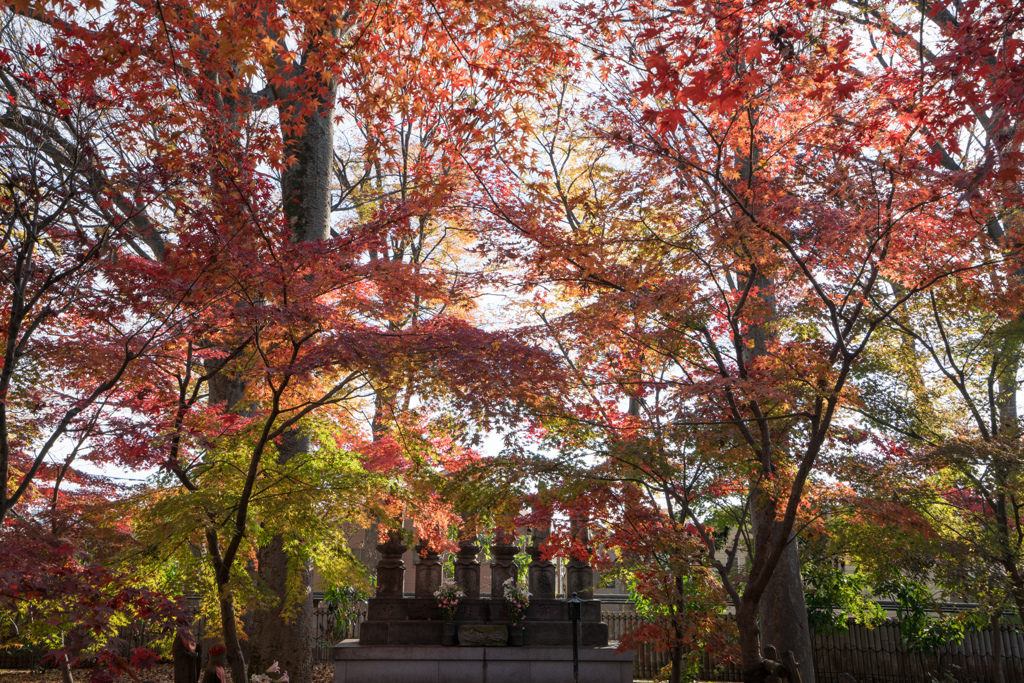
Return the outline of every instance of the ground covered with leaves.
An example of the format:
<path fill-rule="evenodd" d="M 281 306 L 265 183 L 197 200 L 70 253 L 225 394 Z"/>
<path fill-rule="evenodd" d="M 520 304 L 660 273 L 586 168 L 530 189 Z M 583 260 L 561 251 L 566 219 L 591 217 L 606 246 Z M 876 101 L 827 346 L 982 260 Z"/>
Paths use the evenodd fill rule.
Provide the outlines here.
<path fill-rule="evenodd" d="M 18 670 L 0 670 L 0 683 L 60 683 L 61 679 L 59 671 L 54 669 L 32 671 Z M 140 680 L 144 683 L 173 683 L 173 666 L 169 664 L 162 664 L 148 671 L 140 672 Z M 319 663 L 314 665 L 314 674 L 312 683 L 330 683 L 333 679 L 333 669 L 331 663 Z M 86 670 L 74 670 L 75 683 L 88 683 L 90 673 Z M 230 683 L 230 672 L 227 679 Z"/>

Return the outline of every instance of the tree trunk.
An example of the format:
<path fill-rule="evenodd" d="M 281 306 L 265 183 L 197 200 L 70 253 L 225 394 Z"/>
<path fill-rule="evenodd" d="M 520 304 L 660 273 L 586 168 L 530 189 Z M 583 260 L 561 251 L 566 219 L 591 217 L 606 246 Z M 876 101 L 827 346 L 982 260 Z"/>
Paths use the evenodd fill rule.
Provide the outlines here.
<path fill-rule="evenodd" d="M 312 570 L 303 559 L 291 556 L 285 548 L 284 537 L 278 533 L 267 546 L 259 548 L 257 555 L 257 573 L 262 589 L 271 591 L 275 599 L 270 602 L 263 602 L 253 610 L 253 627 L 251 639 L 251 672 L 261 673 L 276 661 L 293 683 L 311 683 L 313 674 L 312 648 L 314 611 L 311 594 Z M 279 451 L 279 462 L 285 464 L 297 454 L 307 452 L 310 447 L 309 439 L 293 431 L 282 436 Z"/>
<path fill-rule="evenodd" d="M 68 657 L 65 655 L 59 665 L 61 680 L 62 683 L 75 683 L 72 674 Z"/>
<path fill-rule="evenodd" d="M 670 677 L 670 683 L 682 683 L 682 656 L 683 658 L 682 646 L 677 644 L 672 648 L 672 667 Z"/>
<path fill-rule="evenodd" d="M 274 600 L 255 610 L 253 631 L 251 637 L 251 655 L 250 670 L 254 673 L 262 673 L 276 661 L 294 683 L 310 683 L 312 678 L 313 604 L 310 592 L 311 572 L 306 563 L 296 558 L 290 558 L 281 535 L 276 535 L 269 544 L 258 550 L 258 575 L 265 588 L 273 592 Z M 301 596 L 288 595 L 289 586 L 304 592 Z M 293 575 L 289 581 L 289 568 Z"/>
<path fill-rule="evenodd" d="M 759 635 L 759 645 L 774 646 L 780 654 L 792 650 L 798 663 L 803 683 L 815 682 L 812 645 L 795 531 L 791 531 L 775 567 L 767 572 L 769 578 L 761 595 L 751 594 L 749 585 L 742 595 L 743 606 L 757 616 L 757 631 Z M 778 510 L 771 493 L 756 485 L 751 495 L 751 518 L 754 537 L 754 554 L 747 560 L 755 565 L 762 565 L 767 562 L 776 539 L 782 539 L 782 521 L 777 518 Z M 744 670 L 753 665 L 744 660 Z M 759 651 L 757 662 L 763 661 Z"/>
<path fill-rule="evenodd" d="M 284 141 L 286 153 L 294 161 L 282 171 L 281 181 L 283 210 L 294 242 L 301 243 L 330 238 L 331 193 L 334 158 L 334 107 L 337 85 L 336 79 L 328 78 L 325 92 L 305 91 L 294 92 L 278 91 L 279 113 L 283 121 L 299 124 L 300 135 L 285 134 Z M 261 673 L 276 660 L 293 683 L 310 683 L 313 677 L 312 646 L 313 605 L 310 593 L 312 573 L 308 566 L 292 567 L 292 578 L 289 582 L 289 555 L 284 546 L 284 539 L 278 534 L 267 547 L 258 549 L 258 578 L 276 597 L 275 603 L 254 608 L 251 644 L 252 671 Z M 309 450 L 309 439 L 291 431 L 282 438 L 279 461 L 283 465 L 295 455 Z M 313 106 L 313 110 L 294 122 L 294 113 L 289 110 L 297 97 Z M 289 585 L 297 588 L 301 595 L 288 594 Z"/>
<path fill-rule="evenodd" d="M 769 573 L 769 581 L 760 595 L 744 591 L 741 605 L 737 605 L 737 616 L 741 609 L 745 613 L 747 634 L 740 633 L 745 682 L 765 680 L 766 675 L 761 664 L 763 660 L 759 645 L 774 645 L 779 652 L 793 651 L 799 663 L 803 683 L 815 683 L 807 611 L 794 532 L 792 534 L 776 565 Z M 751 345 L 744 347 L 744 363 L 754 367 L 760 359 L 767 356 L 777 334 L 775 325 L 778 312 L 772 277 L 750 265 L 750 276 L 757 289 L 756 296 L 764 310 L 764 321 L 751 322 L 746 336 Z M 760 496 L 770 495 L 757 484 L 752 489 L 751 500 L 755 555 L 750 560 L 756 563 L 766 563 L 773 538 L 782 538 L 776 503 Z M 782 434 L 769 435 L 772 431 L 765 429 L 757 456 L 761 461 L 760 475 L 768 479 L 776 475 L 786 454 L 780 445 L 786 442 Z M 760 144 L 752 141 L 748 150 L 737 150 L 740 163 L 740 178 L 746 184 L 747 207 L 756 212 L 755 172 L 761 155 Z"/>
<path fill-rule="evenodd" d="M 1006 680 L 1004 667 L 1005 668 L 1002 637 L 1000 629 L 1000 615 L 999 610 L 994 610 L 990 617 L 990 623 L 992 634 L 992 659 L 991 674 L 993 683 L 1005 683 Z"/>
<path fill-rule="evenodd" d="M 172 654 L 174 670 L 174 683 L 199 683 L 201 667 L 201 654 L 198 642 L 190 631 L 179 631 L 175 636 L 171 650 Z"/>
<path fill-rule="evenodd" d="M 793 652 L 798 662 L 803 683 L 814 683 L 815 677 L 813 658 L 813 646 L 808 624 L 807 611 L 795 533 L 791 533 L 790 541 L 783 552 L 761 599 L 760 606 L 760 629 L 765 645 L 774 645 L 780 654 L 789 651 Z"/>
<path fill-rule="evenodd" d="M 737 607 L 736 616 L 742 672 L 742 683 L 764 683 L 767 679 L 762 663 L 759 629 L 757 617 L 756 606 L 741 602 Z"/>
<path fill-rule="evenodd" d="M 227 649 L 227 658 L 233 682 L 240 681 L 244 683 L 247 681 L 246 670 L 246 663 L 244 659 L 237 629 L 234 597 L 230 588 L 226 583 L 218 584 L 219 606 L 224 642 Z"/>

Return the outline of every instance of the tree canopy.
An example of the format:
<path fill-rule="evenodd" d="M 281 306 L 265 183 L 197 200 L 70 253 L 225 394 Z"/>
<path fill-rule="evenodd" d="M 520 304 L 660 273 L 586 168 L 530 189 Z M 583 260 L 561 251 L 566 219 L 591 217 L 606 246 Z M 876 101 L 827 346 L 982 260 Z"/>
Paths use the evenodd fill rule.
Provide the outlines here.
<path fill-rule="evenodd" d="M 650 619 L 634 639 L 659 633 L 679 681 L 686 647 L 734 647 L 746 681 L 764 681 L 763 644 L 797 652 L 805 683 L 814 681 L 799 549 L 812 538 L 885 580 L 870 533 L 904 539 L 899 565 L 950 594 L 968 595 L 996 620 L 1009 605 L 1024 619 L 1021 432 L 1017 405 L 1022 350 L 1021 171 L 1024 18 L 1010 0 L 929 3 L 649 0 L 614 2 L 279 0 L 13 0 L 0 12 L 0 187 L 3 359 L 0 375 L 0 496 L 2 609 L 20 619 L 47 613 L 58 664 L 102 650 L 106 677 L 152 661 L 147 650 L 118 661 L 106 640 L 117 620 L 85 626 L 67 620 L 67 599 L 175 627 L 183 617 L 171 598 L 188 582 L 205 587 L 236 680 L 248 679 L 241 639 L 303 683 L 312 676 L 303 628 L 311 563 L 353 582 L 359 574 L 343 530 L 374 524 L 393 531 L 408 517 L 435 550 L 449 549 L 460 525 L 556 524 L 547 552 L 590 553 L 598 564 L 627 553 L 640 564 L 617 563 Z M 560 525 L 587 518 L 599 551 L 579 547 Z M 30 559 L 44 545 L 62 570 L 41 575 Z M 735 634 L 720 624 L 726 596 L 737 610 Z M 109 469 L 137 472 L 145 483 L 123 487 Z M 246 610 L 255 614 L 251 635 L 237 631 Z M 823 591 L 830 575 L 809 571 Z"/>

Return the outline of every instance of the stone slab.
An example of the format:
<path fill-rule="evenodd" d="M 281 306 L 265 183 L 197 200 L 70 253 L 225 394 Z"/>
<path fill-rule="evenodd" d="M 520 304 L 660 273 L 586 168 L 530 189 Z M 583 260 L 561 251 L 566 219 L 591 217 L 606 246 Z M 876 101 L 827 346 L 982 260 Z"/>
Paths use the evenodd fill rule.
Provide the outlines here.
<path fill-rule="evenodd" d="M 500 625 L 460 625 L 458 631 L 458 642 L 460 646 L 484 646 L 501 647 L 507 645 L 508 633 L 507 627 Z"/>
<path fill-rule="evenodd" d="M 441 645 L 444 621 L 405 621 L 363 621 L 360 626 L 360 643 L 365 646 L 378 645 Z M 572 644 L 572 621 L 527 621 L 523 623 L 524 646 L 567 647 Z M 580 622 L 579 627 L 579 643 L 581 647 L 603 647 L 608 645 L 608 625 L 600 622 Z M 494 641 L 480 641 L 476 635 L 470 635 L 463 641 L 462 628 L 501 630 L 501 645 L 506 642 L 506 625 L 485 622 L 460 623 L 460 644 L 479 646 L 499 646 L 497 634 Z"/>
<path fill-rule="evenodd" d="M 443 621 L 391 621 L 381 622 L 363 621 L 360 626 L 360 644 L 365 645 L 440 645 L 442 641 Z"/>
<path fill-rule="evenodd" d="M 571 647 L 572 641 L 572 622 L 566 621 L 538 621 L 534 622 L 526 621 L 524 625 L 524 645 L 529 646 L 560 647 Z M 582 622 L 579 625 L 578 642 L 581 647 L 605 647 L 609 644 L 608 625 L 604 623 Z"/>
<path fill-rule="evenodd" d="M 455 617 L 455 621 L 472 621 L 483 622 L 489 619 L 490 610 L 489 608 L 490 600 L 465 598 L 461 601 L 457 609 Z"/>
<path fill-rule="evenodd" d="M 569 606 L 563 601 L 559 599 L 532 599 L 527 609 L 526 619 L 544 621 L 566 621 L 570 620 Z M 581 605 L 580 622 L 601 622 L 601 606 L 600 601 L 594 600 Z"/>
<path fill-rule="evenodd" d="M 408 618 L 408 604 L 413 601 L 400 598 L 370 598 L 367 603 L 367 619 L 371 621 L 385 621 L 404 620 Z"/>
<path fill-rule="evenodd" d="M 434 598 L 371 598 L 368 602 L 367 621 L 442 620 L 442 615 Z M 461 601 L 455 616 L 456 621 L 492 621 L 499 622 L 510 621 L 503 602 L 489 599 L 467 599 Z M 530 605 L 527 609 L 526 619 L 532 621 L 566 621 L 570 619 L 568 607 L 561 599 L 532 599 Z M 601 618 L 601 603 L 595 600 L 581 605 L 581 622 L 599 622 Z"/>
<path fill-rule="evenodd" d="M 572 648 L 538 647 L 478 647 L 468 648 L 433 646 L 361 646 L 352 640 L 343 642 L 334 648 L 335 666 L 334 683 L 565 683 L 572 680 Z M 580 648 L 580 680 L 589 683 L 632 683 L 633 652 L 616 653 L 613 648 Z"/>

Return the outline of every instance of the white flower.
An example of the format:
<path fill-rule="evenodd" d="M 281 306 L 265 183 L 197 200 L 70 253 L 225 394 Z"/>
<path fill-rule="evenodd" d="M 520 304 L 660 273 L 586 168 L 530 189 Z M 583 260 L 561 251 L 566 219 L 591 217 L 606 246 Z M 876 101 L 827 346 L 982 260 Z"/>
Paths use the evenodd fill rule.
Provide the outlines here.
<path fill-rule="evenodd" d="M 278 673 L 280 672 L 279 663 L 280 662 L 276 661 L 267 669 L 267 673 Z"/>
<path fill-rule="evenodd" d="M 289 677 L 287 673 L 288 672 L 286 672 L 282 674 L 278 680 L 278 683 L 288 683 L 289 681 Z"/>

